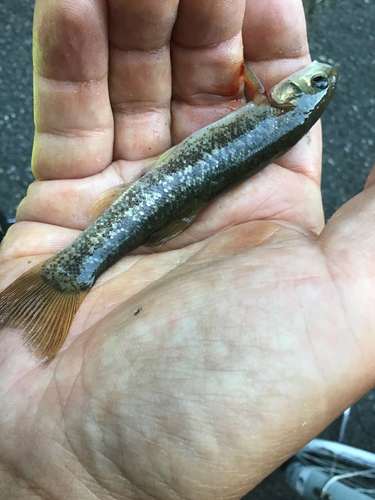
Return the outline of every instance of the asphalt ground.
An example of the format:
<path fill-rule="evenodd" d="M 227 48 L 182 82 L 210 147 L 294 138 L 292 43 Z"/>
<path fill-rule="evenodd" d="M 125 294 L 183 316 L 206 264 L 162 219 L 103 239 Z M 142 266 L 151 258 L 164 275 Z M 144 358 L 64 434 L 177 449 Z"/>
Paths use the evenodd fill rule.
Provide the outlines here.
<path fill-rule="evenodd" d="M 311 11 L 308 25 L 311 50 L 313 58 L 333 64 L 340 70 L 340 81 L 334 100 L 323 117 L 324 145 L 322 191 L 326 218 L 330 217 L 342 204 L 362 190 L 367 176 L 375 160 L 375 0 L 324 0 L 317 4 L 315 0 L 306 0 L 307 8 Z M 25 195 L 27 187 L 33 179 L 30 169 L 33 133 L 32 64 L 31 56 L 33 0 L 0 0 L 0 209 L 9 218 L 14 217 L 18 204 Z M 347 443 L 375 452 L 375 432 L 372 428 L 375 417 L 375 390 L 357 403 L 346 434 Z M 295 500 L 299 498 L 283 483 L 282 472 L 278 470 L 262 482 L 259 486 L 246 496 L 246 500 Z M 338 437 L 339 421 L 335 421 L 322 435 L 333 440 Z"/>

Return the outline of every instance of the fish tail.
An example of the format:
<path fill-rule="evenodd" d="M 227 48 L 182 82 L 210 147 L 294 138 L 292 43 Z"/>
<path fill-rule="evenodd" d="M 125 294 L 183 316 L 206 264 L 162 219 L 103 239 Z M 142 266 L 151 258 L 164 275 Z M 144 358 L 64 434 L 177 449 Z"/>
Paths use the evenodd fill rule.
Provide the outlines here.
<path fill-rule="evenodd" d="M 55 287 L 42 276 L 43 262 L 30 269 L 19 277 L 2 292 L 0 292 L 0 328 L 6 327 L 20 331 L 25 347 L 36 356 L 36 358 L 44 362 L 48 362 L 52 360 L 64 343 L 75 315 L 78 309 L 89 290 L 70 293 L 62 292 Z"/>

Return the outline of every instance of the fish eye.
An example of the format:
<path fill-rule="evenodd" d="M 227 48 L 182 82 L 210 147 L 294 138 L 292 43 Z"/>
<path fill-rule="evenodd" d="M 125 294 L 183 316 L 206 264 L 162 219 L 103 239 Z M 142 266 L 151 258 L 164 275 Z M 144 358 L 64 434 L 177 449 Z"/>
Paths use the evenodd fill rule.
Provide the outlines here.
<path fill-rule="evenodd" d="M 326 75 L 320 74 L 316 74 L 318 75 L 314 75 L 311 79 L 311 84 L 315 89 L 320 90 L 325 90 L 328 86 L 328 81 Z"/>

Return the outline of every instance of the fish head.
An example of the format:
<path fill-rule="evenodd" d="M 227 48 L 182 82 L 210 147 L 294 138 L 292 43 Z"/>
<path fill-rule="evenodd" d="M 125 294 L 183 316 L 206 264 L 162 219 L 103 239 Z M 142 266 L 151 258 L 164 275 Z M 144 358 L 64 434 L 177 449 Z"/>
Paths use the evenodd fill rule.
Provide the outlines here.
<path fill-rule="evenodd" d="M 308 108 L 312 108 L 329 103 L 334 93 L 337 84 L 338 76 L 338 72 L 333 66 L 315 61 L 310 64 L 310 65 L 286 78 L 273 87 L 268 93 L 268 98 L 272 106 L 283 108 L 294 108 L 306 103 Z"/>

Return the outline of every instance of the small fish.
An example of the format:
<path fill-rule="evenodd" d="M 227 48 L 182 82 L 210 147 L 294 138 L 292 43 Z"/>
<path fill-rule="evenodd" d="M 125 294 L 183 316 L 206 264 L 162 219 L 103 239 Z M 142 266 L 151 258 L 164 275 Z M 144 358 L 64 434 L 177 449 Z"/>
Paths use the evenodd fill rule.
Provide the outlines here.
<path fill-rule="evenodd" d="M 28 270 L 0 293 L 0 326 L 20 330 L 25 346 L 39 359 L 48 363 L 63 345 L 77 310 L 99 276 L 125 255 L 144 244 L 156 246 L 176 236 L 189 227 L 200 212 L 212 199 L 258 172 L 294 146 L 320 117 L 333 96 L 338 76 L 336 69 L 328 65 L 315 62 L 282 81 L 267 93 L 253 73 L 245 66 L 244 77 L 254 100 L 216 122 L 194 133 L 159 157 L 155 164 L 140 179 L 129 186 L 117 188 L 116 200 L 112 192 L 107 198 L 113 203 L 72 244 L 48 260 Z M 99 203 L 103 212 L 103 196 Z"/>

